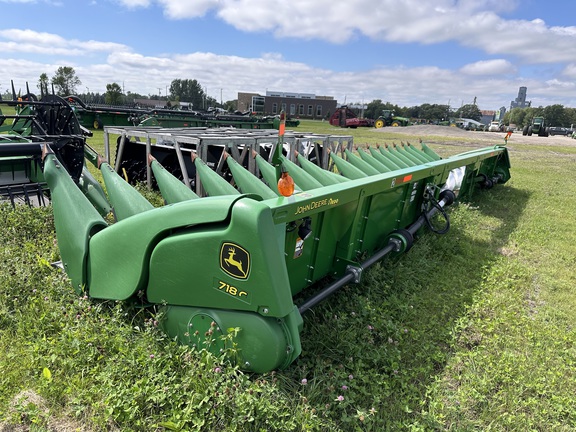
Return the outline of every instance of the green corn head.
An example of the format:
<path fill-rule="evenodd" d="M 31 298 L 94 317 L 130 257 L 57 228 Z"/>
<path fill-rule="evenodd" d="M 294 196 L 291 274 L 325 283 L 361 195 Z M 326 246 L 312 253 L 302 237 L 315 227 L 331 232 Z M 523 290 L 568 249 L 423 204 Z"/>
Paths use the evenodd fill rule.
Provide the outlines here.
<path fill-rule="evenodd" d="M 158 187 L 167 205 L 156 209 L 128 184 L 118 167 L 99 160 L 99 165 L 116 222 L 109 224 L 72 179 L 55 154 L 48 152 L 44 160 L 44 176 L 51 192 L 57 235 L 63 263 L 75 290 L 96 299 L 135 300 L 160 307 L 164 332 L 184 344 L 208 348 L 219 354 L 234 342 L 233 359 L 245 370 L 261 372 L 288 367 L 301 353 L 302 314 L 346 284 L 361 282 L 363 271 L 389 254 L 405 253 L 413 244 L 416 236 L 430 230 L 444 234 L 449 226 L 446 208 L 455 200 L 470 199 L 476 190 L 504 183 L 510 178 L 507 148 L 493 146 L 442 159 L 425 145 L 405 145 L 353 150 L 351 146 L 321 146 L 305 153 L 285 137 L 285 155 L 278 157 L 256 137 L 251 142 L 246 135 L 236 147 L 229 144 L 234 139 L 224 134 L 219 137 L 220 157 L 212 164 L 207 157 L 209 151 L 197 138 L 193 150 L 170 146 L 174 160 L 178 159 L 182 172 L 167 171 L 153 154 L 155 149 L 147 140 L 140 141 L 146 157 L 137 162 Z M 287 171 L 296 184 L 293 196 L 280 196 L 276 184 L 279 170 Z M 307 289 L 325 278 L 332 278 L 325 288 L 308 296 Z M 129 137 L 124 133 L 117 151 L 125 156 Z M 165 140 L 178 141 L 164 131 Z M 226 168 L 227 177 L 218 174 Z"/>

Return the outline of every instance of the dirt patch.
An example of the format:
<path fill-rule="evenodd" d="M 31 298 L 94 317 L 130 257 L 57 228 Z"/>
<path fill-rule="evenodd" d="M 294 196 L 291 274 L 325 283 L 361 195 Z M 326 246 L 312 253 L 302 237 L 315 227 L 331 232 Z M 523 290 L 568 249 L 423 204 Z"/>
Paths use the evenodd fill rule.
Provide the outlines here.
<path fill-rule="evenodd" d="M 30 390 L 26 390 L 15 396 L 11 403 L 9 413 L 19 423 L 0 422 L 0 432 L 24 432 L 34 430 L 33 425 L 37 427 L 42 424 L 46 424 L 48 429 L 41 429 L 51 432 L 89 432 L 89 430 L 73 420 L 60 416 L 55 416 L 51 414 L 44 399 L 36 393 Z"/>

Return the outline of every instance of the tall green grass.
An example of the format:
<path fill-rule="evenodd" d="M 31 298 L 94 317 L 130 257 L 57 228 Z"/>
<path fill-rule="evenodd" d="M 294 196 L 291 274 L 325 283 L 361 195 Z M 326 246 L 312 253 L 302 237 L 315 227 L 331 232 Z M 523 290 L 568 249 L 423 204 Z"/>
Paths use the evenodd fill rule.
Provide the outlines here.
<path fill-rule="evenodd" d="M 287 370 L 261 375 L 244 374 L 212 355 L 175 345 L 158 331 L 154 311 L 134 309 L 120 302 L 96 302 L 75 296 L 65 276 L 49 264 L 58 258 L 50 209 L 0 207 L 0 353 L 0 430 L 18 426 L 34 430 L 107 430 L 292 431 L 311 430 L 371 431 L 576 430 L 574 365 L 576 361 L 575 304 L 574 296 L 576 253 L 573 168 L 576 161 L 575 149 L 515 144 L 513 138 L 509 143 L 513 177 L 507 184 L 478 194 L 473 203 L 461 204 L 450 210 L 452 228 L 447 236 L 425 235 L 406 255 L 385 261 L 364 273 L 362 284 L 346 287 L 304 316 L 303 355 Z M 421 137 L 396 136 L 372 129 L 342 130 L 322 122 L 302 122 L 299 131 L 353 134 L 356 144 L 416 140 Z M 436 150 L 455 153 L 468 150 L 451 139 L 446 147 L 434 136 Z M 96 132 L 90 143 L 102 149 L 102 132 Z"/>

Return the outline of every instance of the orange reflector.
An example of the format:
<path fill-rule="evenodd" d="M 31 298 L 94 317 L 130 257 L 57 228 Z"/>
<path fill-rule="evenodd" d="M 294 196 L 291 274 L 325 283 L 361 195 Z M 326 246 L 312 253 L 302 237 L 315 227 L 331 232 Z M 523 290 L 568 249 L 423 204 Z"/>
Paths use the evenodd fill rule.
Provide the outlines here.
<path fill-rule="evenodd" d="M 285 124 L 283 123 L 282 122 L 279 126 L 279 135 L 282 136 L 285 134 Z"/>
<path fill-rule="evenodd" d="M 408 182 L 412 179 L 412 175 L 408 175 L 403 178 L 403 182 Z"/>
<path fill-rule="evenodd" d="M 292 178 L 288 173 L 289 172 L 283 172 L 280 179 L 278 181 L 278 190 L 282 196 L 288 197 L 292 195 L 294 191 L 294 182 Z"/>

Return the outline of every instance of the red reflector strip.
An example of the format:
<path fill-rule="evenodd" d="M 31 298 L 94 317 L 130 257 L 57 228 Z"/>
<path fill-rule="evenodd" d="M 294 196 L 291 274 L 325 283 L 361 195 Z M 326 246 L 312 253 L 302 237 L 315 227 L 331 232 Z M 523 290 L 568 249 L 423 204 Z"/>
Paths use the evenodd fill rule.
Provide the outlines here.
<path fill-rule="evenodd" d="M 408 175 L 404 177 L 402 181 L 403 183 L 408 182 L 412 179 L 412 175 Z"/>

